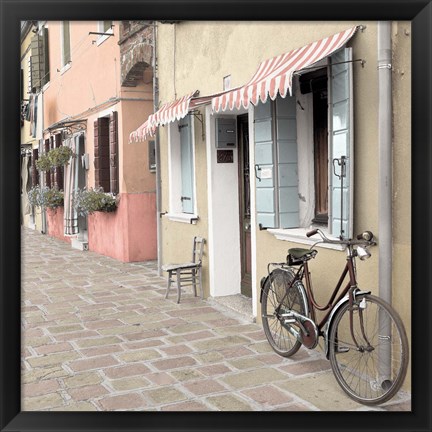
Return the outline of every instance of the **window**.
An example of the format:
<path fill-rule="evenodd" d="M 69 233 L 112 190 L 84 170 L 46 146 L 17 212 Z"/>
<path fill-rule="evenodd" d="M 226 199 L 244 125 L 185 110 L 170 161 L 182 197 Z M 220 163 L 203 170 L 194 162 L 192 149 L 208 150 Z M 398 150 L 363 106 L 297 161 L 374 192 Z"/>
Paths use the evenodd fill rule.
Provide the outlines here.
<path fill-rule="evenodd" d="M 101 21 L 101 32 L 106 33 L 112 30 L 112 27 L 113 21 Z"/>
<path fill-rule="evenodd" d="M 149 169 L 151 172 L 155 172 L 156 170 L 156 156 L 155 141 L 151 140 L 152 141 L 148 141 L 148 159 Z"/>
<path fill-rule="evenodd" d="M 105 192 L 110 192 L 116 195 L 119 191 L 118 170 L 118 119 L 117 112 L 115 111 L 108 116 L 99 118 L 94 122 L 94 156 L 95 178 L 95 187 L 102 187 Z"/>
<path fill-rule="evenodd" d="M 99 35 L 99 36 L 97 40 L 97 45 L 101 44 L 111 36 L 108 36 L 113 34 L 113 21 L 99 21 L 98 24 L 98 33 L 106 33 Z"/>
<path fill-rule="evenodd" d="M 61 64 L 62 68 L 69 64 L 71 61 L 71 52 L 70 29 L 70 21 L 62 21 L 61 30 L 61 48 L 62 46 L 61 55 Z"/>
<path fill-rule="evenodd" d="M 169 180 L 170 200 L 170 214 L 193 214 L 196 212 L 195 205 L 195 180 L 194 171 L 193 130 L 193 116 L 189 115 L 177 122 L 170 124 L 169 135 L 169 170 L 170 176 Z"/>
<path fill-rule="evenodd" d="M 268 101 L 255 107 L 255 165 L 257 218 L 261 228 L 308 228 L 312 225 L 326 225 L 330 234 L 337 236 L 352 237 L 353 173 L 352 123 L 351 56 L 351 49 L 344 49 L 332 55 L 325 69 L 306 74 L 299 78 L 292 97 L 277 97 L 275 101 Z"/>
<path fill-rule="evenodd" d="M 30 91 L 33 93 L 39 92 L 44 85 L 50 81 L 49 71 L 48 38 L 48 28 L 43 27 L 36 35 L 32 37 L 31 42 L 30 70 Z"/>

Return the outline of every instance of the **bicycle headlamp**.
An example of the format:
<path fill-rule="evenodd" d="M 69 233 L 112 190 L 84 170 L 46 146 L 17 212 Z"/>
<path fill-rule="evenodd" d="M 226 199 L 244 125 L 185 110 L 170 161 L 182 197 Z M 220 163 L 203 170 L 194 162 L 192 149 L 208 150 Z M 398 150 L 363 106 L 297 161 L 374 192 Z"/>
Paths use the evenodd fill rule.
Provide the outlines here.
<path fill-rule="evenodd" d="M 365 231 L 361 234 L 361 238 L 366 241 L 372 241 L 373 237 L 373 235 L 371 231 Z"/>
<path fill-rule="evenodd" d="M 357 256 L 361 259 L 359 260 L 364 260 L 368 259 L 371 255 L 369 251 L 367 249 L 360 246 L 358 246 L 357 249 Z"/>

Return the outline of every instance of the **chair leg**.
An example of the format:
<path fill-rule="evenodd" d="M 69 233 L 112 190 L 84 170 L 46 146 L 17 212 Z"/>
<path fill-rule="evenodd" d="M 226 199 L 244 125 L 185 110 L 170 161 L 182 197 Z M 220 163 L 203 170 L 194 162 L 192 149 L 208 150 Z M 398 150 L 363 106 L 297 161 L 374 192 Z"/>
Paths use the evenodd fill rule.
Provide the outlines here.
<path fill-rule="evenodd" d="M 197 271 L 198 270 L 194 269 L 192 271 L 192 282 L 194 294 L 195 298 L 197 296 L 196 283 Z"/>
<path fill-rule="evenodd" d="M 176 271 L 177 281 L 177 303 L 180 303 L 181 291 L 181 281 L 180 270 L 178 270 Z"/>
<path fill-rule="evenodd" d="M 199 287 L 200 291 L 201 299 L 203 299 L 203 295 L 202 280 L 202 275 L 201 266 L 198 270 L 199 274 Z"/>
<path fill-rule="evenodd" d="M 168 274 L 168 280 L 166 293 L 165 298 L 166 300 L 168 297 L 171 285 L 172 277 L 171 271 L 169 271 Z"/>

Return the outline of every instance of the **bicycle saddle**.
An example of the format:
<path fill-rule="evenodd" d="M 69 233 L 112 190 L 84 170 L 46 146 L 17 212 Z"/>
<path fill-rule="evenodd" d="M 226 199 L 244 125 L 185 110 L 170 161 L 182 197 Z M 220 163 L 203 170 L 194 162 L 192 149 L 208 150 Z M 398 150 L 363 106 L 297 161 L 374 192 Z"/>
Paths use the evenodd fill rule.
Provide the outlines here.
<path fill-rule="evenodd" d="M 294 248 L 289 248 L 288 253 L 295 259 L 304 261 L 315 257 L 315 256 L 318 252 L 314 249 Z"/>

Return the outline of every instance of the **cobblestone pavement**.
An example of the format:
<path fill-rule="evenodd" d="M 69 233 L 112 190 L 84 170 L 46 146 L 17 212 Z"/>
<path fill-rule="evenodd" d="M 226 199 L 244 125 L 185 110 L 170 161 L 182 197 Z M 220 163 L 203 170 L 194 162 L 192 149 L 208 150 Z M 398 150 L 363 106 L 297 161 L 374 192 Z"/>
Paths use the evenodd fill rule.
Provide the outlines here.
<path fill-rule="evenodd" d="M 75 250 L 68 244 L 28 229 L 22 229 L 22 330 L 22 409 L 26 411 L 59 410 L 89 411 L 126 410 L 188 411 L 208 410 L 250 411 L 385 410 L 410 410 L 410 395 L 400 394 L 384 407 L 374 408 L 363 407 L 345 396 L 332 375 L 329 363 L 320 352 L 302 349 L 291 359 L 285 359 L 275 354 L 268 345 L 260 325 L 243 321 L 186 291 L 178 306 L 175 293 L 165 300 L 165 279 L 158 276 L 155 262 L 123 263 L 94 253 Z"/>

